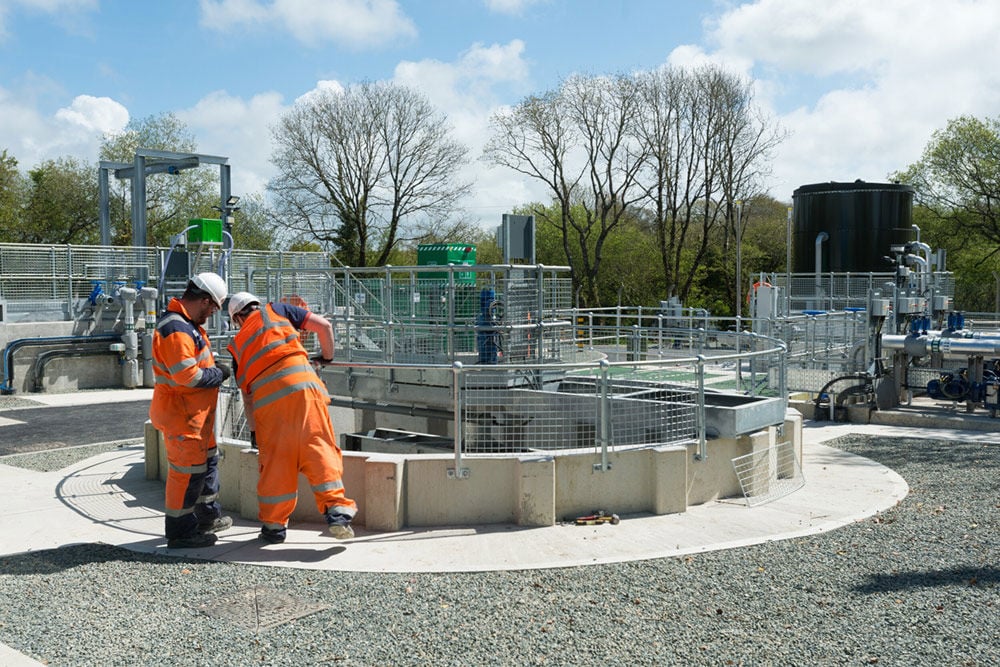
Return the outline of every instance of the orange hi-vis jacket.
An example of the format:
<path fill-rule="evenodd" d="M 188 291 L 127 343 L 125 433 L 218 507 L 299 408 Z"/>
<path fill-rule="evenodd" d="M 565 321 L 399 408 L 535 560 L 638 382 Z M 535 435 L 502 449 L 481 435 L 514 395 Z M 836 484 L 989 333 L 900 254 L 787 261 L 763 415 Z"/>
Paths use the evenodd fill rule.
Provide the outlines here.
<path fill-rule="evenodd" d="M 259 517 L 266 527 L 277 529 L 285 525 L 296 504 L 299 471 L 309 480 L 318 510 L 322 513 L 331 508 L 348 516 L 354 516 L 357 507 L 353 500 L 346 498 L 342 481 L 343 463 L 328 411 L 329 398 L 325 386 L 316 374 L 299 339 L 298 329 L 311 314 L 295 306 L 268 303 L 247 317 L 228 348 L 235 365 L 234 372 L 240 387 L 249 398 L 259 449 L 260 476 L 258 484 Z"/>
<path fill-rule="evenodd" d="M 273 304 L 263 304 L 258 312 L 260 317 L 255 314 L 249 316 L 233 339 L 228 349 L 236 365 L 235 373 L 238 385 L 252 396 L 254 411 L 269 403 L 309 386 L 326 395 L 326 389 L 313 370 L 306 351 L 299 341 L 299 332 L 290 320 L 275 311 Z M 284 360 L 280 373 L 275 373 L 273 367 Z M 289 377 L 289 373 L 294 373 L 296 377 Z"/>
<path fill-rule="evenodd" d="M 201 438 L 215 413 L 219 386 L 223 383 L 223 373 L 215 365 L 208 337 L 204 329 L 192 322 L 180 301 L 174 297 L 168 305 L 166 313 L 157 321 L 153 344 L 153 365 L 155 384 L 150 409 L 150 418 L 154 426 L 168 437 L 181 438 Z"/>

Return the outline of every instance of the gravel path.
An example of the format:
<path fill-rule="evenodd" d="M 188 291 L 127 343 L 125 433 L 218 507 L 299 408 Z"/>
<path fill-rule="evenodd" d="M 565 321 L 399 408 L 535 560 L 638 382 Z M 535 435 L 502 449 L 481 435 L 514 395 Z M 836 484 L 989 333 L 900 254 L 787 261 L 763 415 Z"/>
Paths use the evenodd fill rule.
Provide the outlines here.
<path fill-rule="evenodd" d="M 86 545 L 0 558 L 0 640 L 49 665 L 823 665 L 1000 665 L 1000 444 L 852 437 L 831 444 L 880 462 L 898 471 L 911 486 L 911 494 L 894 508 L 869 519 L 825 534 L 702 555 L 582 568 L 462 574 L 347 574 L 227 564 L 139 554 L 103 545 Z M 273 627 L 262 628 L 205 615 L 200 606 L 237 593 L 272 590 L 329 608 Z"/>

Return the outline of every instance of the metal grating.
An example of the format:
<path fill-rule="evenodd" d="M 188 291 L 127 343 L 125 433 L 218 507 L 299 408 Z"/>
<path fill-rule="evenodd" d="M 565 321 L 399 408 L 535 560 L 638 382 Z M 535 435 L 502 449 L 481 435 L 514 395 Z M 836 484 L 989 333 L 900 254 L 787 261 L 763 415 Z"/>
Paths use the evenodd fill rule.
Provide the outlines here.
<path fill-rule="evenodd" d="M 765 504 L 786 496 L 803 487 L 805 482 L 800 463 L 796 457 L 793 443 L 789 441 L 777 444 L 764 450 L 733 458 L 732 463 L 748 506 L 753 507 Z"/>
<path fill-rule="evenodd" d="M 228 621 L 257 632 L 275 627 L 296 619 L 327 609 L 331 605 L 310 602 L 267 587 L 254 587 L 216 598 L 197 606 L 200 611 L 210 617 Z"/>

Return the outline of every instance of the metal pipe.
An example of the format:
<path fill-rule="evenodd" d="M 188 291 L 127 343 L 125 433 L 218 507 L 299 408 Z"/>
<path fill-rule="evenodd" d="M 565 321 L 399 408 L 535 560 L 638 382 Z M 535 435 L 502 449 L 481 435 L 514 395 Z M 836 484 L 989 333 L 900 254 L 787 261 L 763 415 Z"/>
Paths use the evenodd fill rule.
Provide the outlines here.
<path fill-rule="evenodd" d="M 150 287 L 143 287 L 140 292 L 144 307 L 142 338 L 141 342 L 142 346 L 143 370 L 142 377 L 143 387 L 154 388 L 155 382 L 153 363 L 152 344 L 156 321 L 156 304 L 158 297 L 158 289 Z"/>
<path fill-rule="evenodd" d="M 120 356 L 119 352 L 105 348 L 94 348 L 96 349 L 78 350 L 66 350 L 60 349 L 43 351 L 37 356 L 33 365 L 33 392 L 41 392 L 43 388 L 44 368 L 48 361 L 52 359 L 62 357 L 64 358 L 111 355 Z"/>
<path fill-rule="evenodd" d="M 927 277 L 929 264 L 929 260 L 911 253 L 904 256 L 904 260 L 908 263 L 916 264 L 921 267 L 918 273 L 918 289 L 921 296 L 924 296 L 927 283 Z"/>
<path fill-rule="evenodd" d="M 139 385 L 138 370 L 138 339 L 135 329 L 134 307 L 137 295 L 137 291 L 133 288 L 123 287 L 118 292 L 119 298 L 122 302 L 124 309 L 124 331 L 121 337 L 121 341 L 125 347 L 122 369 L 122 383 L 124 387 L 130 389 L 135 388 Z"/>
<path fill-rule="evenodd" d="M 13 340 L 5 346 L 3 357 L 3 368 L 4 384 L 0 386 L 0 394 L 7 395 L 12 394 L 16 391 L 13 386 L 14 375 L 13 358 L 13 353 L 22 347 L 48 345 L 62 343 L 87 342 L 115 342 L 119 340 L 119 336 L 115 334 L 100 334 L 91 336 L 64 336 L 37 338 L 26 338 Z"/>
<path fill-rule="evenodd" d="M 884 334 L 881 339 L 882 349 L 893 350 L 904 350 L 909 356 L 919 357 L 934 353 L 940 353 L 946 357 L 989 356 L 993 357 L 1000 356 L 1000 339 L 976 339 L 939 336 L 919 336 Z"/>
<path fill-rule="evenodd" d="M 391 403 L 386 403 L 335 398 L 331 398 L 329 404 L 334 407 L 348 408 L 358 410 L 368 410 L 416 417 L 447 420 L 454 419 L 453 411 L 413 406 Z"/>
<path fill-rule="evenodd" d="M 814 262 L 815 286 L 815 290 L 817 302 L 814 306 L 816 308 L 822 308 L 822 246 L 823 242 L 829 239 L 828 232 L 822 231 L 817 234 L 815 241 Z"/>
<path fill-rule="evenodd" d="M 696 460 L 703 461 L 707 460 L 707 432 L 705 398 L 705 366 L 706 358 L 702 355 L 698 355 L 697 360 L 697 380 L 698 398 L 696 408 L 696 424 L 698 444 L 698 450 L 695 457 Z M 737 366 L 741 363 L 737 358 Z"/>

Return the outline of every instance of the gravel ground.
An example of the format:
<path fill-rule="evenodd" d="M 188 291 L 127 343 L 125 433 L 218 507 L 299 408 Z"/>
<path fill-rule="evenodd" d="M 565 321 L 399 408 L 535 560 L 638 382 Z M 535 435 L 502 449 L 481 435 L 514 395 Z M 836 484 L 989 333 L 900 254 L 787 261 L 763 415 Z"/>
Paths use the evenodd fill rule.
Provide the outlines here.
<path fill-rule="evenodd" d="M 109 442 L 47 450 L 38 452 L 0 456 L 0 464 L 28 469 L 40 472 L 47 472 L 60 470 L 78 462 L 109 451 L 134 446 L 143 442 L 142 438 Z"/>
<path fill-rule="evenodd" d="M 1000 444 L 852 437 L 832 444 L 895 468 L 910 484 L 911 494 L 890 511 L 825 534 L 694 556 L 579 568 L 463 574 L 364 574 L 281 569 L 143 555 L 104 545 L 83 545 L 0 558 L 0 641 L 50 665 L 797 665 L 1000 665 L 1000 604 L 998 527 L 1000 512 Z M 199 606 L 223 596 L 266 587 L 329 608 L 264 630 L 205 615 Z"/>
<path fill-rule="evenodd" d="M 12 395 L 0 395 L 0 411 L 10 409 L 14 409 L 34 407 L 44 407 L 43 403 L 34 400 Z"/>

